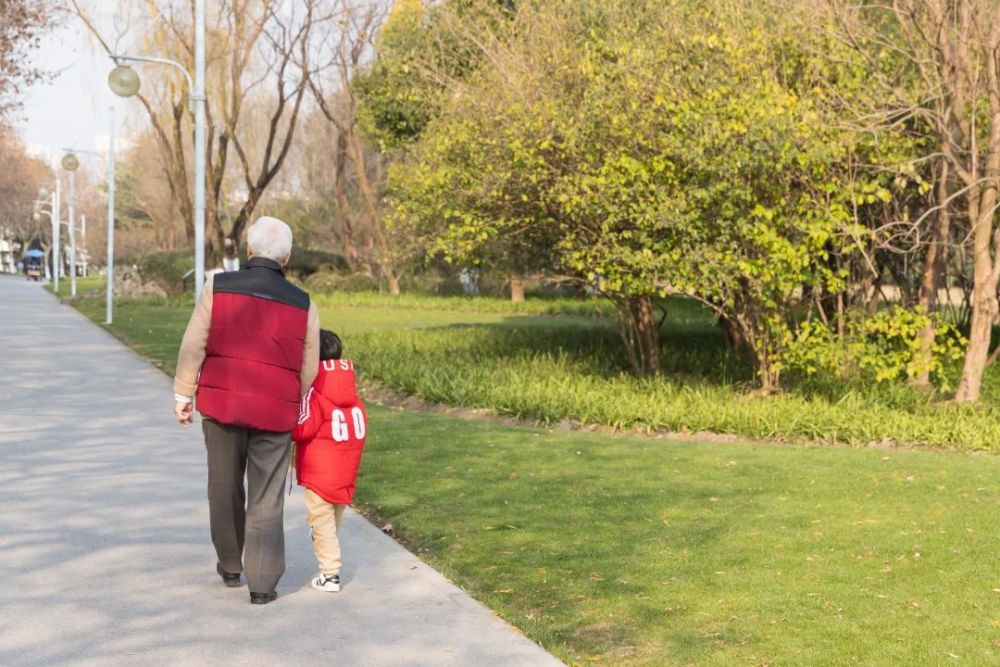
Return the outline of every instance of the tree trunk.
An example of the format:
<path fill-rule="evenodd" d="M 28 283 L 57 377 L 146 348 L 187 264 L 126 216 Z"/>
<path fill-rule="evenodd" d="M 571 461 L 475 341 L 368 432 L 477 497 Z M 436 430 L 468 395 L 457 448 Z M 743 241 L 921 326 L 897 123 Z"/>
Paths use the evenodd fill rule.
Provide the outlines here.
<path fill-rule="evenodd" d="M 997 285 L 990 250 L 993 233 L 993 207 L 995 203 L 995 195 L 984 188 L 973 187 L 968 194 L 969 219 L 974 222 L 974 282 L 971 301 L 972 311 L 968 344 L 961 377 L 955 397 L 956 402 L 976 402 L 979 398 L 991 340 L 992 327 L 998 308 L 996 289 Z"/>
<path fill-rule="evenodd" d="M 899 261 L 897 258 L 886 256 L 886 263 L 895 284 L 899 291 L 900 306 L 908 307 L 914 304 L 914 290 L 911 282 L 911 278 L 906 273 L 905 268 L 899 265 Z"/>
<path fill-rule="evenodd" d="M 347 152 L 348 148 L 346 135 L 338 129 L 334 161 L 334 191 L 337 208 L 337 216 L 340 221 L 340 235 L 344 256 L 353 272 L 357 272 L 359 268 L 359 254 L 354 236 L 349 199 L 347 193 L 346 163 L 348 158 Z"/>
<path fill-rule="evenodd" d="M 883 267 L 878 267 L 878 274 L 874 279 L 870 287 L 870 296 L 867 296 L 863 305 L 865 312 L 869 315 L 873 315 L 877 312 L 879 301 L 881 294 L 881 287 L 884 274 Z"/>
<path fill-rule="evenodd" d="M 759 364 L 758 374 L 761 386 L 760 389 L 761 393 L 768 394 L 777 393 L 780 389 L 780 371 L 776 365 L 770 360 L 766 360 Z"/>
<path fill-rule="evenodd" d="M 400 280 L 399 276 L 392 274 L 387 274 L 386 277 L 388 288 L 389 294 L 392 296 L 399 296 L 401 292 L 400 289 Z"/>
<path fill-rule="evenodd" d="M 511 303 L 522 303 L 525 299 L 524 275 L 517 269 L 511 269 L 509 277 L 510 281 L 510 285 Z"/>
<path fill-rule="evenodd" d="M 766 320 L 754 302 L 738 298 L 732 312 L 731 323 L 743 339 L 752 358 L 761 387 L 761 392 L 767 394 L 774 393 L 780 389 L 780 368 L 776 355 L 771 334 L 768 329 Z"/>
<path fill-rule="evenodd" d="M 626 297 L 616 301 L 619 314 L 620 333 L 633 371 L 639 376 L 654 376 L 660 373 L 659 338 L 659 326 L 654 314 L 652 298 L 648 296 Z"/>
<path fill-rule="evenodd" d="M 728 318 L 724 316 L 719 316 L 718 321 L 720 328 L 723 333 L 727 347 L 733 353 L 742 355 L 746 353 L 748 346 L 746 338 L 740 329 Z"/>
<path fill-rule="evenodd" d="M 930 387 L 930 368 L 933 358 L 933 346 L 937 327 L 936 314 L 938 307 L 938 290 L 940 279 L 946 260 L 946 246 L 950 231 L 950 215 L 947 202 L 948 194 L 947 180 L 948 176 L 948 162 L 942 161 L 937 187 L 937 202 L 938 208 L 934 233 L 926 254 L 918 302 L 926 311 L 930 319 L 928 324 L 919 334 L 920 346 L 919 373 L 911 380 L 914 385 L 920 387 Z"/>
<path fill-rule="evenodd" d="M 379 261 L 383 264 L 390 266 L 389 274 L 397 274 L 394 267 L 397 263 L 397 259 L 393 255 L 385 224 L 380 214 L 379 203 L 379 195 L 374 184 L 369 180 L 368 169 L 364 153 L 364 147 L 359 136 L 352 126 L 351 132 L 348 138 L 348 155 L 355 167 L 356 179 L 368 212 L 371 227 L 367 245 L 366 256 L 362 258 L 362 264 L 370 266 L 371 260 L 375 253 L 375 242 L 379 244 L 380 254 Z"/>
<path fill-rule="evenodd" d="M 993 321 L 997 313 L 997 300 L 993 293 L 985 293 L 977 287 L 973 296 L 971 326 L 969 336 L 969 342 L 965 357 L 961 379 L 954 399 L 959 402 L 976 402 L 979 398 L 988 355 Z"/>

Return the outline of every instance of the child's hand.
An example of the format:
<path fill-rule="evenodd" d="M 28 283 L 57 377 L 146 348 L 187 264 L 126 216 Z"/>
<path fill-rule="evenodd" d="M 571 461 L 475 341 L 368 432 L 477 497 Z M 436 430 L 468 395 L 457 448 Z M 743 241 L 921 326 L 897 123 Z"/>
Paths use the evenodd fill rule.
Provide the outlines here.
<path fill-rule="evenodd" d="M 188 402 L 175 401 L 174 411 L 180 425 L 186 428 L 193 422 L 193 402 L 188 401 Z"/>

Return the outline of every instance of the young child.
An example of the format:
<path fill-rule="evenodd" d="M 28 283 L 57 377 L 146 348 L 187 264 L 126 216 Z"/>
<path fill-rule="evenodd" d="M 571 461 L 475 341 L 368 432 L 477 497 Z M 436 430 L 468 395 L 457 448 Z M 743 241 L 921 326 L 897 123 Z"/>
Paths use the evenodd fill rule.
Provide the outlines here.
<path fill-rule="evenodd" d="M 310 582 L 313 588 L 327 592 L 338 592 L 340 588 L 341 551 L 338 534 L 344 509 L 352 501 L 367 430 L 367 418 L 365 408 L 357 394 L 353 362 L 341 359 L 342 343 L 336 334 L 327 330 L 320 330 L 320 366 L 314 383 L 303 398 L 298 426 L 293 433 L 295 444 L 295 462 L 298 484 L 304 487 L 307 510 L 307 522 L 311 530 L 314 551 L 321 573 Z"/>

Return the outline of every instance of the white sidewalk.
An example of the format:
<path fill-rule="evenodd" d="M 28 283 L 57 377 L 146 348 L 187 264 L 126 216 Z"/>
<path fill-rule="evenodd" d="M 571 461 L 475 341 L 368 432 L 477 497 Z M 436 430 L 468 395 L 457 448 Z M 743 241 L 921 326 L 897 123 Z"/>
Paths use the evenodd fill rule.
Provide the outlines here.
<path fill-rule="evenodd" d="M 0 276 L 0 665 L 305 665 L 559 665 L 556 660 L 356 514 L 347 515 L 343 531 L 346 555 L 343 593 L 323 594 L 308 587 L 315 568 L 300 489 L 286 503 L 287 571 L 278 588 L 279 600 L 266 606 L 250 606 L 246 587 L 228 590 L 214 572 L 215 559 L 208 532 L 204 448 L 198 424 L 185 432 L 173 422 L 169 379 L 35 283 Z"/>

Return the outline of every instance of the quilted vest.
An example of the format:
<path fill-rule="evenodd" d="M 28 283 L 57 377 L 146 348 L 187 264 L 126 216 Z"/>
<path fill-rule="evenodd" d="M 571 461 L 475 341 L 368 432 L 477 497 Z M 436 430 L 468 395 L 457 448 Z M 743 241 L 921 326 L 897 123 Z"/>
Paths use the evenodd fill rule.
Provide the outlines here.
<path fill-rule="evenodd" d="M 219 422 L 273 432 L 290 432 L 297 424 L 301 395 L 301 373 L 310 299 L 308 294 L 287 281 L 279 264 L 269 259 L 253 258 L 239 271 L 216 274 L 214 278 L 211 324 L 206 346 L 206 356 L 199 379 L 196 405 L 202 414 Z"/>

